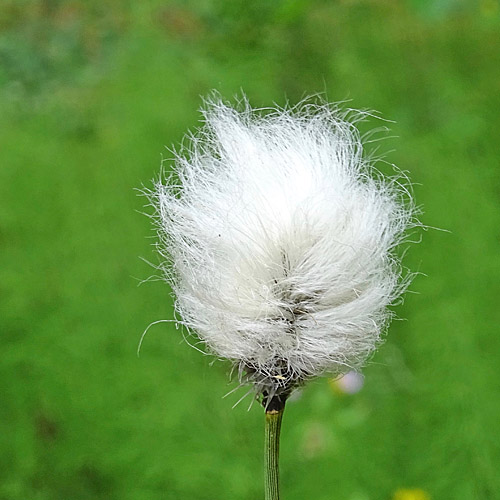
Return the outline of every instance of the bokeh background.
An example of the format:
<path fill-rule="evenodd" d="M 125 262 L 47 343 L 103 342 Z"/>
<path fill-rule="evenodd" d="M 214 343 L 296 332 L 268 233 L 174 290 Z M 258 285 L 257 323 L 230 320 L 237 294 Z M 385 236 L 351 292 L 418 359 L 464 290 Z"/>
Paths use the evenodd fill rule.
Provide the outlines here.
<path fill-rule="evenodd" d="M 137 189 L 150 186 L 171 146 L 179 143 L 186 130 L 199 125 L 201 97 L 216 89 L 229 100 L 244 90 L 254 106 L 291 103 L 318 91 L 332 101 L 347 100 L 350 107 L 375 109 L 390 121 L 391 134 L 379 150 L 411 176 L 424 224 L 449 231 L 427 230 L 408 253 L 406 265 L 419 272 L 402 306 L 383 346 L 367 367 L 362 390 L 350 396 L 326 378 L 311 383 L 287 406 L 282 439 L 282 490 L 285 499 L 392 500 L 482 500 L 500 498 L 500 305 L 500 187 L 499 154 L 500 106 L 500 6 L 498 0 L 272 0 L 103 1 L 2 0 L 0 7 L 0 500 L 49 500 L 262 499 L 263 414 L 257 404 L 247 413 L 248 400 L 231 410 L 242 392 L 221 399 L 230 389 L 227 364 L 212 361 L 187 346 L 173 326 L 165 323 L 150 328 L 139 359 L 135 354 L 140 335 L 151 322 L 174 317 L 168 286 L 158 280 L 137 285 L 156 272 L 140 258 L 156 263 L 154 232 Z"/>

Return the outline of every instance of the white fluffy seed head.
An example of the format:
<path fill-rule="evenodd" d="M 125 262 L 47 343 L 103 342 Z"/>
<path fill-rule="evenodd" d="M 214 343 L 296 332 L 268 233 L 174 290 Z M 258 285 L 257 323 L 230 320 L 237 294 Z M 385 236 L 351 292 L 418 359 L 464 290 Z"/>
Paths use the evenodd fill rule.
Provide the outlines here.
<path fill-rule="evenodd" d="M 196 333 L 213 354 L 232 361 L 255 386 L 258 393 L 273 394 L 287 393 L 295 385 L 310 377 L 326 373 L 337 375 L 360 367 L 375 349 L 391 315 L 387 307 L 404 292 L 405 285 L 395 248 L 401 242 L 408 227 L 414 225 L 412 205 L 408 190 L 395 178 L 384 178 L 364 156 L 360 135 L 353 123 L 364 114 L 342 113 L 331 105 L 304 103 L 292 109 L 252 110 L 245 100 L 237 110 L 217 99 L 207 101 L 204 111 L 204 126 L 189 138 L 189 145 L 176 154 L 174 171 L 157 183 L 151 198 L 157 211 L 161 254 L 166 258 L 165 271 L 176 297 L 176 308 L 185 326 Z"/>

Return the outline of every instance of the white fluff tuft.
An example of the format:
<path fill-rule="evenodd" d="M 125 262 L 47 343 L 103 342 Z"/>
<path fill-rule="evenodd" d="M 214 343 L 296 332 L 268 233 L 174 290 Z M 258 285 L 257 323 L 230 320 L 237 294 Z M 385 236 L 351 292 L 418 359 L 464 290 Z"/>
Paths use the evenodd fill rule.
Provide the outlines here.
<path fill-rule="evenodd" d="M 287 392 L 307 378 L 325 373 L 340 374 L 360 367 L 375 349 L 391 315 L 387 308 L 404 291 L 407 280 L 401 278 L 401 267 L 394 248 L 401 242 L 408 227 L 415 225 L 409 191 L 395 178 L 384 178 L 364 156 L 360 135 L 353 122 L 364 115 L 351 113 L 351 120 L 331 105 L 303 103 L 291 109 L 252 110 L 245 100 L 239 111 L 217 99 L 205 103 L 205 125 L 190 138 L 189 145 L 176 155 L 174 170 L 166 180 L 157 183 L 152 199 L 157 212 L 162 255 L 167 259 L 166 274 L 176 296 L 176 309 L 189 329 L 194 331 L 214 355 L 231 360 L 256 387 L 258 393 L 274 395 Z"/>

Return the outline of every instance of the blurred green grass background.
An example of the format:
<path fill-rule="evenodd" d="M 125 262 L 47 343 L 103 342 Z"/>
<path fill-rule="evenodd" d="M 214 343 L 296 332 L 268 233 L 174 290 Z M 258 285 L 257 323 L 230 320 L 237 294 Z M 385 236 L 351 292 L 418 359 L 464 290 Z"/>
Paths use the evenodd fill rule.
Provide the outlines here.
<path fill-rule="evenodd" d="M 173 326 L 164 323 L 149 330 L 139 360 L 135 352 L 141 333 L 150 322 L 173 316 L 168 287 L 162 282 L 137 283 L 155 273 L 139 257 L 155 262 L 151 222 L 140 213 L 146 201 L 135 190 L 157 175 L 167 147 L 178 144 L 186 130 L 199 124 L 200 97 L 217 88 L 228 99 L 244 90 L 255 106 L 294 102 L 309 94 L 322 91 L 330 101 L 350 99 L 349 107 L 374 109 L 390 120 L 393 138 L 381 143 L 382 151 L 414 180 L 417 202 L 424 207 L 423 224 L 451 231 L 426 231 L 420 244 L 411 248 L 406 264 L 421 272 L 397 315 L 407 320 L 393 322 L 386 342 L 365 370 L 365 386 L 357 395 L 340 397 L 324 378 L 311 383 L 287 409 L 282 438 L 282 486 L 284 499 L 390 500 L 398 489 L 421 489 L 434 500 L 500 499 L 500 334 L 500 209 L 499 131 L 500 127 L 500 12 L 499 1 L 280 0 L 118 1 L 3 0 L 0 6 L 0 322 L 2 345 L 0 364 L 0 500 L 99 499 L 262 499 L 263 415 L 257 405 L 247 413 L 248 402 L 230 410 L 241 394 L 221 399 L 229 389 L 226 366 L 189 349 Z M 401 493 L 398 499 L 419 500 L 418 493 Z"/>

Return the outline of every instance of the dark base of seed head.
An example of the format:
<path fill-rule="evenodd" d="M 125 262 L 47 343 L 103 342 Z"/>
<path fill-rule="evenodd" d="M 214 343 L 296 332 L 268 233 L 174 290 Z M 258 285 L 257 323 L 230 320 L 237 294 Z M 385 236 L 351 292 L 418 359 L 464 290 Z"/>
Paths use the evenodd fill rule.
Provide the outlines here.
<path fill-rule="evenodd" d="M 270 397 L 263 393 L 262 401 L 261 401 L 266 413 L 275 413 L 283 411 L 284 407 L 285 407 L 286 401 L 290 393 L 286 394 L 284 393 Z"/>

